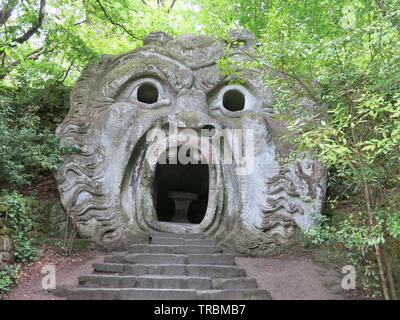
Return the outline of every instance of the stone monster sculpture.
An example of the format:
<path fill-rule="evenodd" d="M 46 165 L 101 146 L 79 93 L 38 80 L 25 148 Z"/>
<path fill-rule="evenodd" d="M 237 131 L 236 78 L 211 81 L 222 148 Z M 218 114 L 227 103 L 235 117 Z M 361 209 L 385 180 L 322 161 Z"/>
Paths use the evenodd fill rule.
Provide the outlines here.
<path fill-rule="evenodd" d="M 275 112 L 273 92 L 259 79 L 257 70 L 243 71 L 240 83 L 232 84 L 233 76 L 223 76 L 215 62 L 226 54 L 238 55 L 245 50 L 250 50 L 256 43 L 254 36 L 246 30 L 236 30 L 229 33 L 236 45 L 227 51 L 225 42 L 206 35 L 185 34 L 174 37 L 159 31 L 151 33 L 143 40 L 144 45 L 132 51 L 117 55 L 104 55 L 101 61 L 86 67 L 71 94 L 70 112 L 56 131 L 63 144 L 70 143 L 78 150 L 75 154 L 68 155 L 57 176 L 62 203 L 68 214 L 77 222 L 79 234 L 111 248 L 124 247 L 130 243 L 144 241 L 150 231 L 177 232 L 203 232 L 228 250 L 240 254 L 260 255 L 278 253 L 292 243 L 298 230 L 305 230 L 313 225 L 313 217 L 320 212 L 325 190 L 325 173 L 320 164 L 307 155 L 294 164 L 281 164 L 280 159 L 288 154 L 290 147 L 280 137 L 285 130 L 285 124 L 273 117 Z M 192 129 L 195 133 L 208 128 L 214 135 L 239 129 L 252 154 L 250 170 L 239 173 L 240 163 L 225 164 L 222 147 L 217 152 L 214 163 L 185 165 L 155 163 L 147 160 L 148 151 L 154 141 L 148 138 L 148 133 L 156 128 L 165 133 L 170 145 L 156 155 L 172 153 L 184 143 L 178 139 L 170 139 L 168 125 L 174 122 L 178 129 Z M 299 102 L 306 108 L 318 111 L 311 101 L 303 98 Z M 233 143 L 233 139 L 225 138 L 225 147 Z M 201 158 L 208 158 L 199 147 Z M 252 133 L 252 139 L 248 139 L 246 131 Z"/>

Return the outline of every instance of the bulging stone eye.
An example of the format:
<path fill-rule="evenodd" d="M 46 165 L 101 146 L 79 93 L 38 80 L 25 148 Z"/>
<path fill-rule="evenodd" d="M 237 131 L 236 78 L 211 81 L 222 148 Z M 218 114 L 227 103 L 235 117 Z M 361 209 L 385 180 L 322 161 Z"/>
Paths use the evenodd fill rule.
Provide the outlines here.
<path fill-rule="evenodd" d="M 238 90 L 236 89 L 232 89 L 226 91 L 223 96 L 223 100 L 222 103 L 224 108 L 232 112 L 239 111 L 244 109 L 246 100 L 244 94 Z"/>
<path fill-rule="evenodd" d="M 166 85 L 160 80 L 150 77 L 145 78 L 140 78 L 133 81 L 123 86 L 123 87 L 117 95 L 115 100 L 124 102 L 135 103 L 139 103 L 141 108 L 147 108 L 151 109 L 158 108 L 163 106 L 170 105 L 172 100 L 171 91 L 167 85 Z"/>
<path fill-rule="evenodd" d="M 152 104 L 157 102 L 158 100 L 159 94 L 157 89 L 154 84 L 149 83 L 145 83 L 140 85 L 139 86 L 137 92 L 137 100 L 140 102 L 148 104 Z"/>
<path fill-rule="evenodd" d="M 244 113 L 248 111 L 252 111 L 256 105 L 257 99 L 255 95 L 250 90 L 247 86 L 239 84 L 230 84 L 217 89 L 210 97 L 210 108 L 212 113 L 214 112 L 222 114 L 231 117 L 240 117 Z"/>

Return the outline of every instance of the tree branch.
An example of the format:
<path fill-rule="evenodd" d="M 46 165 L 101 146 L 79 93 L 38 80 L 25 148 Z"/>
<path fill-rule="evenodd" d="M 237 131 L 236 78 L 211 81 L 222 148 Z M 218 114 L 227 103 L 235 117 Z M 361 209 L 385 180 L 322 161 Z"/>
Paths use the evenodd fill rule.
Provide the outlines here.
<path fill-rule="evenodd" d="M 400 18 L 397 16 L 390 16 L 390 15 L 385 5 L 384 0 L 375 0 L 376 5 L 377 5 L 380 10 L 383 17 L 388 18 L 393 26 L 394 27 L 400 31 Z"/>
<path fill-rule="evenodd" d="M 295 75 L 285 71 L 282 69 L 277 69 L 271 66 L 266 63 L 262 62 L 254 55 L 248 52 L 247 50 L 239 49 L 242 53 L 246 55 L 250 59 L 259 63 L 262 68 L 275 72 L 293 80 L 301 87 L 306 91 L 308 95 L 314 102 L 319 103 L 320 100 L 318 98 L 312 91 L 312 89 L 299 77 Z"/>
<path fill-rule="evenodd" d="M 96 1 L 100 7 L 102 11 L 107 18 L 110 22 L 112 24 L 115 26 L 120 28 L 124 30 L 128 35 L 137 40 L 142 40 L 136 36 L 128 30 L 121 24 L 117 22 L 116 23 L 108 13 L 105 8 L 101 3 L 99 0 L 96 0 Z"/>
<path fill-rule="evenodd" d="M 40 0 L 40 5 L 38 14 L 38 18 L 28 31 L 21 36 L 13 40 L 13 42 L 22 43 L 26 41 L 32 37 L 34 33 L 38 31 L 42 24 L 45 16 L 45 12 L 46 0 Z"/>
<path fill-rule="evenodd" d="M 4 5 L 2 9 L 0 11 L 0 26 L 4 25 L 10 17 L 15 7 L 17 6 L 18 2 L 19 1 L 7 1 Z"/>
<path fill-rule="evenodd" d="M 172 10 L 177 1 L 178 0 L 173 0 L 169 8 L 169 11 Z"/>
<path fill-rule="evenodd" d="M 51 92 L 59 85 L 62 85 L 69 73 L 73 67 L 75 62 L 75 60 L 73 60 L 70 64 L 68 68 L 62 72 L 60 74 L 54 81 L 50 86 L 47 94 L 43 96 L 42 102 L 43 104 L 47 102 L 49 97 L 50 97 Z"/>
<path fill-rule="evenodd" d="M 19 65 L 22 61 L 19 59 L 12 62 L 5 68 L 4 67 L 0 74 L 0 79 L 4 79 L 12 70 L 14 66 L 15 67 Z M 44 51 L 44 47 L 41 47 L 31 52 L 26 58 L 26 59 L 33 60 L 37 60 Z"/>
<path fill-rule="evenodd" d="M 87 19 L 85 20 L 74 23 L 74 26 L 76 26 L 87 23 L 90 23 L 90 20 Z"/>

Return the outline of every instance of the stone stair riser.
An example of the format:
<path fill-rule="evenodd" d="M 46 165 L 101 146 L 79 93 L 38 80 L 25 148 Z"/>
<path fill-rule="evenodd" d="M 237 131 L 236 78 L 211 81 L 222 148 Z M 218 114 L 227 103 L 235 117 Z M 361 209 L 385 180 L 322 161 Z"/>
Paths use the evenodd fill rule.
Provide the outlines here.
<path fill-rule="evenodd" d="M 195 276 L 199 277 L 222 278 L 246 277 L 245 270 L 235 266 L 226 266 L 204 265 L 164 265 L 160 266 L 154 265 L 132 265 L 126 268 L 125 273 L 131 275 L 143 275 L 147 274 L 168 275 L 176 275 Z"/>
<path fill-rule="evenodd" d="M 181 234 L 173 233 L 155 232 L 151 232 L 149 235 L 150 238 L 173 238 L 192 239 L 204 239 L 204 234 L 202 233 L 188 233 L 184 234 L 180 233 Z"/>
<path fill-rule="evenodd" d="M 221 253 L 222 249 L 218 247 L 212 246 L 206 246 L 184 245 L 145 245 L 139 244 L 137 245 L 131 245 L 129 249 L 129 253 L 157 253 L 180 254 L 186 254 L 197 253 L 201 254 L 212 253 Z"/>
<path fill-rule="evenodd" d="M 202 239 L 194 239 L 174 238 L 166 238 L 154 237 L 156 238 L 152 238 L 150 243 L 152 244 L 171 245 L 194 245 L 211 246 L 215 246 L 216 242 L 212 240 Z"/>
<path fill-rule="evenodd" d="M 221 248 L 216 246 L 215 241 L 204 239 L 204 234 L 181 234 L 154 232 L 149 235 L 150 244 L 132 244 L 127 251 L 114 253 L 104 258 L 104 263 L 93 263 L 94 274 L 79 277 L 79 288 L 69 289 L 66 295 L 69 299 L 86 300 L 215 300 L 246 300 L 250 299 L 263 300 L 271 299 L 270 293 L 266 290 L 259 289 L 256 280 L 252 278 L 247 278 L 245 270 L 235 265 L 235 257 L 231 254 L 224 254 Z"/>

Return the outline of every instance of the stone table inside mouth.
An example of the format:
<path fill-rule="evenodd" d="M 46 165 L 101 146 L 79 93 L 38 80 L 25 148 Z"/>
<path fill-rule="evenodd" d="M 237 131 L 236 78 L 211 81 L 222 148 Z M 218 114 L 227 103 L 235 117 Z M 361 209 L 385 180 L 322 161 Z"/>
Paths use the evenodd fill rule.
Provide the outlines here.
<path fill-rule="evenodd" d="M 177 222 L 188 222 L 188 211 L 189 207 L 192 202 L 193 201 L 198 200 L 198 194 L 194 193 L 184 192 L 169 192 L 168 197 L 174 201 L 175 203 L 175 212 L 174 221 Z"/>

